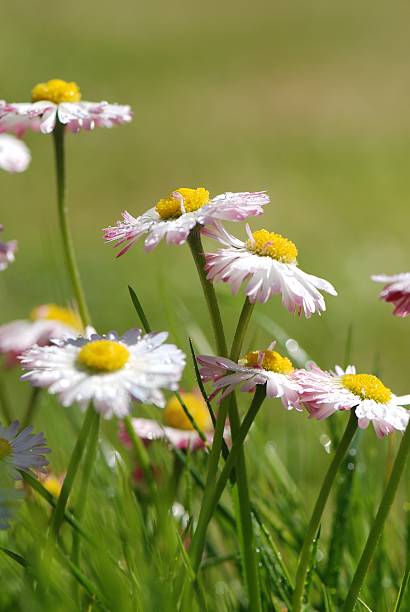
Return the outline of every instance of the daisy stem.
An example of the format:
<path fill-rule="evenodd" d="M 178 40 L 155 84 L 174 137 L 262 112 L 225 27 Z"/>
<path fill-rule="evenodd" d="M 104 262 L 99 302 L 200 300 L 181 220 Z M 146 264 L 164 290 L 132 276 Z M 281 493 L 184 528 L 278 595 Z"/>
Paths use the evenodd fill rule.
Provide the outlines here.
<path fill-rule="evenodd" d="M 65 126 L 58 121 L 53 132 L 56 167 L 58 213 L 61 236 L 66 264 L 68 272 L 82 321 L 84 326 L 90 325 L 90 318 L 82 285 L 78 266 L 76 260 L 72 238 L 68 222 L 68 208 L 66 202 L 65 160 L 64 138 L 65 132 Z"/>
<path fill-rule="evenodd" d="M 150 461 L 149 456 L 145 447 L 140 437 L 136 433 L 132 424 L 131 416 L 126 416 L 124 419 L 124 423 L 138 461 L 139 465 L 142 469 L 147 480 L 148 485 L 151 486 L 152 482 L 152 474 L 150 466 Z"/>
<path fill-rule="evenodd" d="M 205 542 L 207 527 L 215 511 L 217 505 L 227 483 L 231 472 L 239 458 L 243 443 L 250 428 L 265 398 L 265 387 L 259 384 L 250 407 L 240 427 L 236 438 L 230 451 L 218 480 L 212 493 L 204 502 L 201 509 L 201 513 L 196 530 L 194 534 L 190 550 L 193 568 L 197 572 L 201 561 Z M 250 608 L 252 611 L 260 609 L 260 606 L 254 608 L 255 602 Z"/>
<path fill-rule="evenodd" d="M 78 493 L 77 503 L 75 507 L 75 518 L 81 523 L 84 513 L 86 505 L 88 490 L 92 472 L 95 462 L 97 451 L 100 423 L 100 415 L 96 412 L 96 417 L 92 422 L 88 438 L 86 452 L 84 460 L 83 472 L 81 486 Z M 81 539 L 78 531 L 73 531 L 73 541 L 71 559 L 75 565 L 80 566 L 80 551 Z"/>
<path fill-rule="evenodd" d="M 191 251 L 198 273 L 209 312 L 213 328 L 217 350 L 218 354 L 226 357 L 228 353 L 224 330 L 218 303 L 213 284 L 207 279 L 204 264 L 204 254 L 199 227 L 195 227 L 190 233 L 188 241 Z"/>
<path fill-rule="evenodd" d="M 58 498 L 52 518 L 52 529 L 55 535 L 58 535 L 61 525 L 64 519 L 64 515 L 70 493 L 74 482 L 90 431 L 95 420 L 99 418 L 92 405 L 90 404 L 87 410 L 82 427 L 71 456 L 67 471 L 60 494 Z"/>
<path fill-rule="evenodd" d="M 343 612 L 351 612 L 354 608 L 361 588 L 369 567 L 379 539 L 382 533 L 384 526 L 395 496 L 402 475 L 406 465 L 406 461 L 410 450 L 410 426 L 407 426 L 394 463 L 391 474 L 375 519 L 371 529 L 364 549 L 358 565 L 349 591 L 344 604 Z"/>
<path fill-rule="evenodd" d="M 306 577 L 310 560 L 312 545 L 319 528 L 323 512 L 326 504 L 333 484 L 340 466 L 357 429 L 357 420 L 354 409 L 351 409 L 348 423 L 336 451 L 332 461 L 327 471 L 314 507 L 306 532 L 297 568 L 293 598 L 292 612 L 300 612 L 303 604 L 303 599 Z"/>
<path fill-rule="evenodd" d="M 9 425 L 12 421 L 10 405 L 9 399 L 4 381 L 4 377 L 0 375 L 0 405 L 5 421 L 5 425 Z"/>
<path fill-rule="evenodd" d="M 250 303 L 248 297 L 246 297 L 240 316 L 235 333 L 230 355 L 230 357 L 234 362 L 238 361 L 241 351 L 244 339 L 248 326 L 251 317 L 254 309 L 255 304 Z"/>
<path fill-rule="evenodd" d="M 23 429 L 32 423 L 35 412 L 38 405 L 38 401 L 40 397 L 41 393 L 41 388 L 37 387 L 33 387 L 30 396 L 26 411 L 21 425 L 21 429 Z"/>

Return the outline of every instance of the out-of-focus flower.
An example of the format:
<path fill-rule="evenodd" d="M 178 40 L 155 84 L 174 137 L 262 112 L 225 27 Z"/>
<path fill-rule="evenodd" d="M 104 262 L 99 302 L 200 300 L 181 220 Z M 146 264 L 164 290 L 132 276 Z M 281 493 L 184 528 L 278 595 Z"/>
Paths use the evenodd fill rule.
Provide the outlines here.
<path fill-rule="evenodd" d="M 104 237 L 107 242 L 114 242 L 123 247 L 117 256 L 124 254 L 142 235 L 147 234 L 145 241 L 145 249 L 149 251 L 155 248 L 164 237 L 168 244 L 180 245 L 185 243 L 192 229 L 197 225 L 204 226 L 219 220 L 241 221 L 251 216 L 262 214 L 264 205 L 269 202 L 269 198 L 265 192 L 253 192 L 225 193 L 210 199 L 209 191 L 203 188 L 179 188 L 171 193 L 167 198 L 161 200 L 152 208 L 140 216 L 134 217 L 126 211 L 122 214 L 123 220 L 117 222 L 116 226 L 105 228 Z"/>
<path fill-rule="evenodd" d="M 23 492 L 15 489 L 14 487 L 14 483 L 5 475 L 0 474 L 0 531 L 8 528 L 20 501 L 23 497 Z"/>
<path fill-rule="evenodd" d="M 18 363 L 18 357 L 21 353 L 35 345 L 42 346 L 49 344 L 51 339 L 58 339 L 68 337 L 77 337 L 78 333 L 82 331 L 83 327 L 79 316 L 73 309 L 61 307 L 55 304 L 47 304 L 36 307 L 31 313 L 30 320 L 16 320 L 0 326 L 0 352 L 6 356 L 6 365 L 11 366 Z"/>
<path fill-rule="evenodd" d="M 395 307 L 393 313 L 395 315 L 401 317 L 405 317 L 410 314 L 410 272 L 393 275 L 375 275 L 371 277 L 373 281 L 387 284 L 381 292 L 379 297 L 385 301 L 393 303 Z"/>
<path fill-rule="evenodd" d="M 91 401 L 96 411 L 102 414 L 105 418 L 126 416 L 129 412 L 132 399 L 140 403 L 156 405 L 162 407 L 166 404 L 161 389 L 176 390 L 185 365 L 185 354 L 174 345 L 164 343 L 168 335 L 167 332 L 143 334 L 138 328 L 130 330 L 120 337 L 114 331 L 102 336 L 97 334 L 93 328 L 88 328 L 84 337 L 72 338 L 61 340 L 53 340 L 54 346 L 34 347 L 24 353 L 20 358 L 23 369 L 29 371 L 21 377 L 35 386 L 47 388 L 49 393 L 57 395 L 63 406 L 69 406 L 77 402 L 84 410 Z"/>
<path fill-rule="evenodd" d="M 32 468 L 39 469 L 47 465 L 48 462 L 44 455 L 50 452 L 50 449 L 45 446 L 46 441 L 42 433 L 36 434 L 32 434 L 33 426 L 29 426 L 19 432 L 20 425 L 18 421 L 14 421 L 6 428 L 0 426 L 0 470 L 5 471 L 13 480 L 22 478 L 17 470 L 28 471 Z"/>
<path fill-rule="evenodd" d="M 298 408 L 300 387 L 294 377 L 294 369 L 290 360 L 273 350 L 274 342 L 267 350 L 249 352 L 237 363 L 227 358 L 200 355 L 197 359 L 201 365 L 200 374 L 204 382 L 212 381 L 215 391 L 214 395 L 222 390 L 221 398 L 225 397 L 237 387 L 243 392 L 254 392 L 257 385 L 266 385 L 266 396 L 270 398 L 280 398 L 286 409 Z"/>
<path fill-rule="evenodd" d="M 306 273 L 299 268 L 296 260 L 298 251 L 294 243 L 280 235 L 264 229 L 252 232 L 247 225 L 248 240 L 244 242 L 230 235 L 219 223 L 204 230 L 204 234 L 218 241 L 227 247 L 205 255 L 205 267 L 208 279 L 214 282 L 221 281 L 229 284 L 234 294 L 238 292 L 243 282 L 248 282 L 245 292 L 251 303 L 259 302 L 265 303 L 275 294 L 281 294 L 283 304 L 289 312 L 300 314 L 304 312 L 306 319 L 315 313 L 320 314 L 326 310 L 325 301 L 319 290 L 324 291 L 332 295 L 337 295 L 333 286 L 325 280 Z"/>
<path fill-rule="evenodd" d="M 148 443 L 157 440 L 164 440 L 174 448 L 196 450 L 204 448 L 204 443 L 184 411 L 177 397 L 173 396 L 167 403 L 163 415 L 163 423 L 153 419 L 139 418 L 132 419 L 134 430 L 143 441 Z M 199 428 L 211 443 L 213 427 L 208 409 L 200 393 L 186 393 L 182 392 L 180 396 Z M 129 437 L 123 426 L 120 431 L 120 438 L 128 447 L 130 444 Z M 225 430 L 225 436 L 229 438 L 229 430 Z"/>
<path fill-rule="evenodd" d="M 109 104 L 105 102 L 89 102 L 81 101 L 81 95 L 78 85 L 73 82 L 68 82 L 58 79 L 53 79 L 45 83 L 39 83 L 32 90 L 32 103 L 0 103 L 0 132 L 12 132 L 20 136 L 28 129 L 47 134 L 53 132 L 57 121 L 75 133 L 81 130 L 91 130 L 97 127 L 109 127 L 130 122 L 132 118 L 132 113 L 128 105 Z"/>
<path fill-rule="evenodd" d="M 4 242 L 0 241 L 0 271 L 5 270 L 9 265 L 11 263 L 15 260 L 15 253 L 17 249 L 17 241 L 13 240 L 14 241 Z M 0 234 L 3 230 L 3 225 L 0 224 Z"/>
<path fill-rule="evenodd" d="M 0 134 L 0 168 L 11 173 L 19 173 L 25 171 L 29 165 L 31 160 L 31 155 L 29 150 L 25 143 L 11 135 L 4 134 Z M 1 106 L 0 108 L 0 114 L 1 112 Z"/>
<path fill-rule="evenodd" d="M 322 420 L 341 410 L 349 410 L 354 409 L 360 428 L 366 428 L 371 421 L 378 437 L 382 437 L 396 430 L 404 432 L 409 420 L 409 411 L 401 406 L 410 404 L 410 395 L 398 397 L 375 376 L 368 374 L 356 374 L 355 366 L 348 366 L 345 371 L 337 365 L 334 372 L 326 372 L 313 365 L 310 370 L 297 370 L 296 378 L 302 389 L 300 399 L 305 405 L 312 418 Z"/>

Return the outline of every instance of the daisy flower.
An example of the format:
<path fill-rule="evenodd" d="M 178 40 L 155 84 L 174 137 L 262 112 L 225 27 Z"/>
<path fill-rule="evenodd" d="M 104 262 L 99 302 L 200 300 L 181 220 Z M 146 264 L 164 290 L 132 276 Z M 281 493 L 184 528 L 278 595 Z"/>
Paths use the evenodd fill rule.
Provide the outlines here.
<path fill-rule="evenodd" d="M 299 400 L 304 403 L 312 418 L 321 420 L 327 418 L 337 411 L 354 409 L 357 417 L 359 427 L 364 429 L 372 422 L 376 434 L 380 438 L 394 431 L 405 431 L 409 420 L 409 411 L 402 406 L 410 404 L 410 395 L 398 397 L 375 376 L 370 374 L 357 374 L 354 366 L 348 366 L 345 371 L 337 365 L 334 372 L 326 372 L 315 366 L 311 366 L 311 370 L 299 370 L 296 374 L 296 378 L 302 389 Z"/>
<path fill-rule="evenodd" d="M 31 155 L 29 150 L 25 143 L 11 135 L 1 134 L 0 137 L 0 168 L 11 173 L 19 173 L 25 171 L 30 163 L 31 159 Z"/>
<path fill-rule="evenodd" d="M 12 519 L 23 496 L 23 492 L 16 490 L 8 478 L 0 474 L 0 531 L 9 528 L 11 519 Z"/>
<path fill-rule="evenodd" d="M 186 415 L 177 397 L 174 396 L 168 400 L 164 410 L 162 422 L 153 419 L 137 418 L 132 419 L 132 424 L 137 435 L 146 443 L 156 440 L 165 440 L 172 448 L 196 450 L 204 448 L 205 444 Z M 189 393 L 181 392 L 181 397 L 200 430 L 207 436 L 208 440 L 212 443 L 212 434 L 213 428 L 208 409 L 200 393 L 196 392 Z M 120 435 L 121 440 L 129 447 L 130 443 L 126 428 L 121 428 Z"/>
<path fill-rule="evenodd" d="M 0 132 L 12 132 L 21 137 L 28 128 L 46 134 L 52 133 L 57 122 L 66 126 L 70 131 L 77 132 L 81 130 L 91 130 L 97 127 L 109 127 L 130 122 L 133 117 L 129 105 L 109 104 L 105 102 L 91 102 L 81 101 L 81 95 L 78 85 L 74 82 L 68 82 L 58 79 L 53 79 L 45 83 L 39 83 L 32 90 L 31 103 L 0 103 Z"/>
<path fill-rule="evenodd" d="M 387 284 L 381 292 L 379 297 L 387 302 L 392 302 L 395 306 L 393 314 L 400 317 L 406 317 L 410 312 L 410 272 L 390 276 L 388 275 L 375 275 L 371 277 L 373 281 Z"/>
<path fill-rule="evenodd" d="M 143 334 L 140 329 L 132 329 L 119 337 L 114 331 L 102 336 L 97 334 L 93 328 L 88 328 L 84 337 L 72 338 L 53 341 L 54 346 L 34 347 L 24 353 L 20 358 L 23 369 L 28 370 L 21 379 L 30 381 L 33 386 L 47 388 L 49 393 L 57 395 L 63 406 L 69 406 L 77 402 L 84 410 L 89 402 L 93 402 L 95 410 L 107 418 L 114 416 L 123 417 L 129 414 L 132 400 L 142 403 L 163 407 L 165 403 L 161 389 L 176 390 L 185 365 L 185 355 L 173 344 L 163 344 L 168 336 L 167 332 Z"/>
<path fill-rule="evenodd" d="M 325 291 L 332 295 L 337 295 L 333 286 L 327 281 L 306 273 L 299 268 L 296 260 L 298 252 L 294 243 L 279 234 L 262 229 L 252 233 L 248 225 L 246 227 L 248 239 L 245 243 L 231 235 L 220 224 L 204 229 L 203 234 L 215 239 L 226 247 L 214 253 L 205 254 L 205 268 L 207 272 L 207 278 L 213 282 L 221 281 L 230 284 L 233 295 L 238 292 L 243 282 L 247 282 L 245 292 L 250 302 L 266 303 L 275 294 L 281 294 L 283 304 L 289 312 L 301 315 L 303 311 L 307 319 L 314 313 L 320 314 L 326 310 L 325 301 L 319 290 Z"/>
<path fill-rule="evenodd" d="M 15 253 L 17 249 L 17 241 L 13 240 L 14 241 L 4 242 L 0 241 L 0 271 L 5 270 L 9 265 L 11 263 L 15 260 Z M 3 230 L 3 225 L 0 224 L 0 234 Z"/>
<path fill-rule="evenodd" d="M 180 245 L 185 243 L 192 229 L 197 225 L 201 226 L 213 223 L 218 220 L 241 221 L 250 216 L 262 214 L 264 205 L 269 202 L 269 198 L 265 192 L 253 192 L 225 193 L 212 198 L 207 190 L 203 188 L 178 188 L 167 197 L 158 201 L 157 205 L 140 216 L 134 217 L 126 211 L 122 214 L 123 220 L 117 222 L 116 226 L 105 228 L 104 237 L 107 242 L 115 242 L 122 247 L 117 256 L 121 256 L 143 235 L 147 234 L 144 244 L 147 251 L 154 249 L 164 237 L 168 244 Z"/>
<path fill-rule="evenodd" d="M 22 478 L 17 470 L 28 471 L 32 468 L 39 469 L 49 464 L 44 455 L 50 452 L 50 449 L 45 446 L 46 442 L 43 434 L 32 434 L 32 426 L 29 426 L 19 432 L 20 425 L 18 421 L 14 421 L 6 428 L 0 426 L 0 469 L 5 468 L 4 472 L 14 479 Z"/>
<path fill-rule="evenodd" d="M 78 333 L 82 331 L 83 327 L 79 316 L 73 309 L 61 307 L 55 304 L 46 304 L 37 307 L 32 311 L 29 320 L 16 320 L 0 326 L 0 353 L 4 354 L 6 358 L 6 365 L 11 366 L 18 363 L 18 357 L 21 353 L 35 345 L 43 346 L 49 344 L 51 339 L 57 339 L 67 337 L 77 337 Z"/>
<path fill-rule="evenodd" d="M 200 373 L 204 382 L 212 381 L 215 391 L 213 396 L 222 391 L 221 399 L 227 396 L 238 386 L 242 392 L 254 392 L 257 385 L 266 385 L 266 397 L 271 398 L 280 398 L 285 408 L 289 410 L 294 407 L 298 409 L 300 387 L 294 377 L 294 369 L 290 360 L 273 350 L 275 343 L 272 343 L 267 350 L 249 352 L 237 363 L 227 358 L 200 355 L 197 359 L 201 366 Z"/>

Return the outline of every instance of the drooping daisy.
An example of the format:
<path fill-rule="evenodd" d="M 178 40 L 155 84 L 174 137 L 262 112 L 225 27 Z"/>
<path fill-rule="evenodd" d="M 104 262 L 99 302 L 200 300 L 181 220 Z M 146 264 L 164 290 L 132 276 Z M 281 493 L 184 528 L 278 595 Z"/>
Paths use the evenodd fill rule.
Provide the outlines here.
<path fill-rule="evenodd" d="M 204 382 L 212 381 L 215 390 L 214 395 L 222 391 L 221 399 L 239 387 L 242 392 L 253 392 L 257 385 L 266 385 L 266 397 L 271 398 L 280 398 L 285 408 L 289 410 L 294 407 L 298 409 L 300 387 L 294 377 L 294 369 L 290 360 L 273 350 L 275 342 L 268 349 L 261 351 L 254 351 L 248 353 L 236 363 L 227 358 L 200 355 L 197 359 L 199 364 L 201 364 L 200 373 Z"/>
<path fill-rule="evenodd" d="M 57 121 L 75 133 L 81 130 L 91 130 L 97 127 L 109 127 L 130 122 L 133 117 L 129 105 L 109 104 L 105 102 L 89 102 L 81 101 L 81 95 L 78 85 L 74 82 L 68 82 L 58 79 L 53 79 L 45 83 L 39 83 L 32 90 L 32 103 L 6 103 L 0 104 L 0 132 L 12 132 L 20 136 L 28 129 L 39 131 L 44 134 L 53 133 Z"/>
<path fill-rule="evenodd" d="M 121 418 L 129 413 L 132 400 L 161 407 L 165 405 L 162 389 L 176 390 L 185 365 L 185 354 L 173 345 L 164 343 L 168 335 L 167 332 L 143 334 L 138 328 L 130 330 L 120 337 L 114 331 L 102 336 L 97 334 L 93 328 L 88 328 L 84 337 L 53 341 L 54 346 L 33 347 L 20 357 L 22 368 L 29 371 L 21 377 L 35 386 L 47 388 L 49 393 L 57 395 L 63 406 L 69 406 L 77 402 L 84 410 L 91 401 L 96 411 L 100 412 L 106 419 L 114 415 Z"/>
<path fill-rule="evenodd" d="M 48 462 L 44 455 L 50 452 L 50 449 L 45 446 L 46 442 L 43 434 L 32 434 L 33 426 L 29 426 L 19 432 L 20 425 L 18 421 L 14 421 L 6 428 L 0 426 L 0 470 L 7 473 L 13 480 L 22 478 L 17 470 L 30 471 L 31 468 L 40 469 L 47 465 Z"/>
<path fill-rule="evenodd" d="M 144 244 L 147 251 L 154 249 L 164 237 L 168 244 L 180 245 L 185 243 L 192 229 L 197 225 L 202 226 L 213 223 L 218 220 L 241 221 L 251 216 L 262 214 L 264 205 L 269 202 L 269 198 L 265 192 L 253 192 L 225 193 L 210 199 L 209 191 L 203 188 L 178 188 L 167 197 L 158 201 L 157 205 L 140 216 L 134 217 L 126 211 L 122 214 L 123 220 L 117 222 L 116 226 L 105 228 L 104 237 L 107 242 L 116 242 L 118 246 L 123 246 L 117 257 L 125 253 L 142 235 L 147 234 Z"/>
<path fill-rule="evenodd" d="M 152 419 L 142 418 L 133 418 L 132 422 L 135 432 L 146 443 L 156 440 L 164 440 L 174 448 L 196 450 L 203 448 L 205 444 L 186 415 L 177 397 L 174 396 L 168 400 L 163 413 L 163 422 Z M 211 443 L 213 427 L 207 406 L 200 393 L 196 392 L 189 393 L 181 392 L 181 397 L 200 430 L 204 433 Z M 124 427 L 120 432 L 121 440 L 129 446 L 129 437 Z"/>
<path fill-rule="evenodd" d="M 375 275 L 371 277 L 373 281 L 387 284 L 381 292 L 379 297 L 385 301 L 393 303 L 395 307 L 393 313 L 395 315 L 401 317 L 405 317 L 410 314 L 410 272 L 393 275 Z"/>
<path fill-rule="evenodd" d="M 300 314 L 304 312 L 306 319 L 315 313 L 320 314 L 326 310 L 325 301 L 319 290 L 324 291 L 332 295 L 337 295 L 333 286 L 327 281 L 306 273 L 299 268 L 296 260 L 298 252 L 294 243 L 280 235 L 263 229 L 252 232 L 247 225 L 248 240 L 244 242 L 230 235 L 220 224 L 204 229 L 204 234 L 219 241 L 226 247 L 214 253 L 205 254 L 205 267 L 208 279 L 214 282 L 221 281 L 229 284 L 234 294 L 238 292 L 243 282 L 247 282 L 245 292 L 250 302 L 266 303 L 275 294 L 281 294 L 283 304 L 289 312 Z"/>
<path fill-rule="evenodd" d="M 4 354 L 6 358 L 6 365 L 11 366 L 18 363 L 18 356 L 23 352 L 35 345 L 43 346 L 49 344 L 50 340 L 68 337 L 77 337 L 78 333 L 82 331 L 83 327 L 79 316 L 73 309 L 61 307 L 55 304 L 47 304 L 36 307 L 32 312 L 29 320 L 16 320 L 0 326 L 0 353 Z"/>
<path fill-rule="evenodd" d="M 29 150 L 25 143 L 11 135 L 1 134 L 0 137 L 0 168 L 11 173 L 19 173 L 25 171 L 30 163 L 31 159 L 31 155 Z M 1 113 L 1 107 L 0 109 L 0 115 Z"/>
<path fill-rule="evenodd" d="M 0 241 L 0 271 L 5 270 L 9 265 L 11 263 L 15 260 L 15 253 L 17 249 L 17 241 L 13 240 L 14 241 L 4 242 Z M 0 234 L 3 230 L 3 225 L 0 224 Z"/>
<path fill-rule="evenodd" d="M 349 410 L 354 409 L 360 428 L 366 428 L 371 421 L 378 437 L 382 437 L 396 430 L 404 432 L 409 420 L 409 411 L 402 406 L 410 404 L 410 395 L 398 397 L 375 376 L 370 374 L 356 374 L 355 366 L 348 366 L 345 371 L 337 365 L 334 372 L 326 372 L 315 366 L 311 366 L 311 370 L 298 370 L 296 378 L 302 389 L 299 400 L 304 403 L 312 418 L 322 420 L 341 410 Z"/>

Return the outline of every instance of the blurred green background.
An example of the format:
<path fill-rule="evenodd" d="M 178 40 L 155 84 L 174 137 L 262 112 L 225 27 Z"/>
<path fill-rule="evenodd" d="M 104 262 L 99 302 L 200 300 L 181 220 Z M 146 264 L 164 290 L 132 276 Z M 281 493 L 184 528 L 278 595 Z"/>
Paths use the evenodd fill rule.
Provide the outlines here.
<path fill-rule="evenodd" d="M 114 223 L 125 209 L 137 216 L 175 188 L 182 186 L 205 186 L 215 195 L 224 191 L 267 190 L 272 200 L 263 218 L 251 219 L 253 229 L 264 227 L 286 235 L 298 245 L 300 267 L 333 282 L 340 296 L 327 298 L 328 313 L 308 321 L 289 316 L 277 298 L 256 309 L 283 327 L 325 369 L 343 361 L 348 328 L 353 329 L 352 358 L 360 370 L 371 370 L 376 364 L 386 384 L 398 394 L 409 393 L 408 358 L 409 322 L 392 316 L 390 307 L 376 299 L 381 287 L 371 282 L 370 274 L 408 271 L 410 124 L 409 104 L 408 35 L 409 6 L 405 3 L 299 1 L 167 2 L 98 1 L 43 4 L 17 0 L 2 7 L 2 53 L 0 57 L 1 97 L 9 101 L 27 101 L 33 84 L 56 77 L 78 82 L 85 100 L 130 103 L 136 115 L 129 126 L 67 136 L 67 158 L 71 222 L 82 273 L 95 324 L 101 330 L 125 330 L 135 324 L 135 315 L 128 296 L 127 283 L 135 288 L 156 329 L 168 328 L 185 350 L 187 331 L 196 337 L 199 350 L 207 350 L 197 325 L 209 342 L 213 342 L 199 286 L 188 249 L 162 245 L 146 255 L 140 243 L 118 261 L 112 248 L 103 243 L 101 229 Z M 68 301 L 70 294 L 62 265 L 56 214 L 52 138 L 26 134 L 34 158 L 29 171 L 20 176 L 0 175 L 1 217 L 8 237 L 20 240 L 17 261 L 0 279 L 0 322 L 24 316 L 38 303 Z M 307 423 L 300 415 L 284 415 L 277 405 L 275 422 L 267 410 L 260 420 L 270 424 L 269 437 L 287 452 L 291 472 L 315 484 L 306 494 L 314 496 L 325 455 L 318 439 L 325 429 L 322 425 Z M 243 298 L 230 299 L 227 287 L 218 286 L 228 330 L 232 329 Z M 370 429 L 366 434 L 372 456 L 387 451 L 387 440 L 376 444 Z M 258 338 L 262 348 L 272 339 L 259 329 Z M 369 476 L 375 487 L 382 486 L 377 471 Z M 232 228 L 239 237 L 245 232 L 242 224 Z"/>

